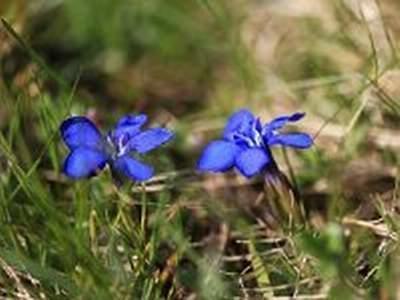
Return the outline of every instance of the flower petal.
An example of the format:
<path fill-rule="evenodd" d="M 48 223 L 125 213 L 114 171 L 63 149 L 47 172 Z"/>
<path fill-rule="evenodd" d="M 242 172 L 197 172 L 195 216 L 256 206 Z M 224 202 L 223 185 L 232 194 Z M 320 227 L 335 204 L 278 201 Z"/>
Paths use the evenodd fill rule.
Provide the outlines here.
<path fill-rule="evenodd" d="M 140 153 L 145 153 L 156 148 L 163 144 L 167 142 L 172 138 L 174 134 L 170 130 L 163 128 L 151 128 L 136 135 L 128 141 L 130 150 L 134 150 Z"/>
<path fill-rule="evenodd" d="M 269 145 L 277 145 L 275 144 L 296 148 L 303 149 L 311 147 L 313 143 L 313 140 L 311 136 L 305 133 L 290 133 L 286 134 L 279 134 L 271 137 L 268 142 Z"/>
<path fill-rule="evenodd" d="M 242 109 L 232 114 L 228 120 L 223 133 L 223 137 L 229 140 L 233 141 L 233 134 L 236 133 L 241 133 L 245 135 L 247 135 L 250 133 L 252 124 L 254 122 L 255 118 L 253 114 L 249 111 L 246 109 Z"/>
<path fill-rule="evenodd" d="M 96 175 L 98 171 L 104 168 L 108 158 L 106 154 L 100 151 L 84 147 L 78 147 L 73 150 L 67 157 L 64 163 L 63 170 L 65 174 L 69 177 L 76 179 L 84 178 Z"/>
<path fill-rule="evenodd" d="M 83 146 L 95 148 L 99 146 L 102 141 L 102 137 L 100 132 L 94 124 L 88 118 L 81 116 L 77 116 L 66 119 L 61 125 L 60 130 L 63 139 L 65 143 L 71 150 Z"/>
<path fill-rule="evenodd" d="M 201 156 L 198 162 L 197 167 L 198 170 L 205 171 L 221 172 L 226 171 L 234 166 L 235 158 L 240 151 L 240 147 L 230 142 L 219 140 L 212 142 L 206 147 Z"/>
<path fill-rule="evenodd" d="M 284 115 L 276 118 L 271 121 L 272 122 L 267 123 L 265 127 L 264 126 L 264 130 L 270 131 L 279 129 L 286 125 L 286 123 L 291 122 L 296 122 L 303 118 L 305 115 L 305 113 L 297 112 L 290 115 Z"/>
<path fill-rule="evenodd" d="M 125 155 L 116 159 L 112 164 L 113 170 L 133 180 L 138 181 L 143 181 L 147 180 L 153 176 L 154 171 L 152 167 L 137 160 L 127 155 Z"/>
<path fill-rule="evenodd" d="M 136 114 L 131 114 L 123 117 L 118 121 L 116 126 L 112 134 L 114 141 L 118 141 L 122 135 L 126 135 L 127 139 L 131 138 L 140 132 L 141 127 L 147 122 L 147 117 L 145 114 L 141 114 L 135 115 Z"/>
<path fill-rule="evenodd" d="M 270 155 L 264 149 L 260 148 L 251 148 L 242 152 L 237 156 L 236 161 L 236 166 L 243 175 L 249 178 L 261 172 L 265 167 L 271 160 Z"/>

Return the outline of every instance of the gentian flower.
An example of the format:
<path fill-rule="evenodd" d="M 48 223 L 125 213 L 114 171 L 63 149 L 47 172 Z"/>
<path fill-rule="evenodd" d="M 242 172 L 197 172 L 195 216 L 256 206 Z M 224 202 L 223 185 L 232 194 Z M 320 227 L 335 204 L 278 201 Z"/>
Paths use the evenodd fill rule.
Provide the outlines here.
<path fill-rule="evenodd" d="M 291 115 L 285 115 L 275 118 L 271 122 L 264 124 L 249 111 L 245 109 L 242 109 L 233 114 L 229 119 L 223 132 L 222 139 L 211 142 L 205 149 L 198 162 L 198 169 L 202 171 L 220 172 L 224 172 L 234 167 L 242 174 L 248 178 L 263 172 L 270 168 L 277 168 L 277 167 L 269 147 L 277 145 L 301 149 L 309 148 L 313 143 L 311 136 L 306 133 L 283 133 L 279 131 L 289 122 L 296 122 L 304 117 L 304 113 L 295 113 Z"/>
<path fill-rule="evenodd" d="M 154 171 L 152 167 L 134 158 L 132 154 L 136 153 L 143 154 L 148 152 L 167 142 L 173 137 L 173 133 L 167 129 L 158 127 L 142 130 L 142 126 L 147 122 L 147 116 L 143 114 L 136 115 L 132 114 L 121 118 L 114 129 L 104 136 L 101 133 L 94 123 L 87 118 L 82 116 L 77 116 L 69 118 L 62 123 L 60 127 L 60 132 L 65 143 L 70 150 L 69 154 L 65 160 L 63 168 L 64 173 L 70 178 L 77 179 L 90 177 L 95 175 L 108 164 L 112 171 L 113 175 L 124 177 L 137 181 L 144 181 L 152 177 Z"/>

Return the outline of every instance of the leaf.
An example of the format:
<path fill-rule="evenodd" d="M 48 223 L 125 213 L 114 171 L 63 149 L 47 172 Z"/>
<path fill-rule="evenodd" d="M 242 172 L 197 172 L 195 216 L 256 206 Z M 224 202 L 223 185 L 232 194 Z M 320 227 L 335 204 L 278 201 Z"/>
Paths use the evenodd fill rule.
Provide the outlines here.
<path fill-rule="evenodd" d="M 271 284 L 269 276 L 269 271 L 266 265 L 262 260 L 261 256 L 259 255 L 253 240 L 250 240 L 249 246 L 249 250 L 251 257 L 251 263 L 257 282 L 257 283 L 260 288 L 271 287 Z M 265 299 L 270 299 L 274 297 L 274 294 L 272 290 L 268 290 L 266 288 L 263 292 L 263 295 Z"/>

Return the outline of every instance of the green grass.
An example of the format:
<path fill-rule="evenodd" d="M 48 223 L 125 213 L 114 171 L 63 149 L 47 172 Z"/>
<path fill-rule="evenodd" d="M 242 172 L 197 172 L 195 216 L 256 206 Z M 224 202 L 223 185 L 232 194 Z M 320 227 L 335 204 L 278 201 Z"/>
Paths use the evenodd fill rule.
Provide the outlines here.
<path fill-rule="evenodd" d="M 400 76 L 395 42 L 400 33 L 399 24 L 389 17 L 398 5 L 396 1 L 384 0 L 377 3 L 384 22 L 372 25 L 342 1 L 322 5 L 306 13 L 273 1 L 247 3 L 240 1 L 107 1 L 36 1 L 32 6 L 16 1 L 0 5 L 3 20 L 0 31 L 0 279 L 0 299 L 360 299 L 396 299 L 399 290 L 398 207 L 399 118 Z M 315 146 L 305 152 L 273 150 L 281 168 L 300 192 L 300 204 L 306 214 L 293 218 L 283 204 L 290 202 L 291 193 L 284 188 L 274 196 L 271 190 L 264 190 L 262 178 L 246 181 L 234 175 L 203 175 L 194 171 L 197 158 L 205 144 L 218 136 L 227 116 L 239 107 L 247 107 L 266 120 L 279 114 L 306 110 L 306 119 L 295 128 L 315 135 Z M 71 114 L 90 114 L 106 131 L 124 114 L 138 111 L 149 113 L 153 124 L 166 124 L 177 132 L 174 141 L 145 158 L 156 167 L 157 176 L 144 184 L 128 183 L 116 188 L 108 169 L 90 180 L 73 181 L 62 175 L 61 166 L 67 151 L 59 136 L 59 124 Z M 275 208 L 280 218 L 270 220 Z M 266 8 L 265 17 L 257 13 Z"/>

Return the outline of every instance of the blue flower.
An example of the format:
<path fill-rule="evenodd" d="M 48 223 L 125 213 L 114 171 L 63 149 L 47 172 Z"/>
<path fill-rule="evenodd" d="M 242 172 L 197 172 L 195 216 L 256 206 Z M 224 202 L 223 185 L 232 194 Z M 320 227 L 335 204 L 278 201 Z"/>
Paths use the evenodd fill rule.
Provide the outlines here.
<path fill-rule="evenodd" d="M 60 132 L 65 143 L 70 150 L 69 154 L 65 160 L 63 168 L 64 173 L 70 178 L 77 179 L 90 177 L 95 175 L 108 164 L 115 175 L 126 177 L 136 181 L 144 181 L 152 177 L 154 171 L 152 167 L 144 163 L 139 161 L 131 155 L 135 152 L 141 154 L 146 153 L 169 141 L 173 137 L 173 133 L 167 129 L 163 128 L 153 128 L 142 130 L 142 126 L 147 122 L 147 116 L 143 114 L 133 115 L 123 116 L 118 122 L 114 130 L 110 131 L 107 135 L 103 136 L 96 126 L 88 118 L 81 116 L 77 116 L 69 118 L 62 123 L 60 127 Z"/>
<path fill-rule="evenodd" d="M 202 171 L 223 172 L 235 167 L 245 176 L 249 178 L 264 171 L 269 167 L 276 166 L 270 150 L 270 146 L 278 145 L 302 149 L 309 148 L 313 143 L 312 137 L 305 133 L 283 133 L 279 131 L 289 122 L 296 122 L 304 117 L 305 113 L 295 113 L 291 115 L 286 115 L 275 118 L 270 122 L 263 125 L 259 118 L 254 117 L 252 113 L 246 109 L 242 109 L 233 114 L 229 119 L 224 129 L 222 139 L 211 142 L 205 149 L 198 162 L 198 169 Z"/>

